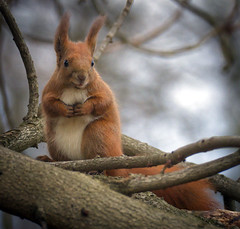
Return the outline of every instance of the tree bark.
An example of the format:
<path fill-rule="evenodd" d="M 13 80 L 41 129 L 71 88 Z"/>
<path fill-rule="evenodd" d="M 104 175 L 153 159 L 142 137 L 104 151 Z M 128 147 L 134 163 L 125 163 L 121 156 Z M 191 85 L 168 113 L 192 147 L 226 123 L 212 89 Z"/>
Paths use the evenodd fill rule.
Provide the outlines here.
<path fill-rule="evenodd" d="M 18 127 L 11 130 L 0 135 L 0 145 L 1 145 L 15 151 L 20 152 L 21 152 L 31 147 L 37 147 L 38 144 L 44 140 L 43 133 L 43 119 L 39 118 L 37 118 L 28 123 L 24 122 Z"/>
<path fill-rule="evenodd" d="M 49 228 L 149 228 L 187 228 L 194 228 L 198 227 L 205 228 L 218 228 L 189 214 L 177 215 L 159 210 L 143 203 L 113 191 L 109 187 L 86 175 L 79 173 L 67 171 L 60 169 L 42 162 L 37 161 L 21 154 L 16 153 L 3 147 L 0 147 L 0 205 L 1 209 L 12 214 L 28 219 L 41 225 L 47 224 Z"/>

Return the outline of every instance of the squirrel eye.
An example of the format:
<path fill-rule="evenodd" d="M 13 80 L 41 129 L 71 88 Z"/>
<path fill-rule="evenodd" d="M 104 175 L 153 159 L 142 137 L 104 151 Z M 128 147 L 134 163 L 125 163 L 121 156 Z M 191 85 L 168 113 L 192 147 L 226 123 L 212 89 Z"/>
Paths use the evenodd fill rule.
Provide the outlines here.
<path fill-rule="evenodd" d="M 67 67 L 69 66 L 69 64 L 68 60 L 64 60 L 64 66 Z"/>
<path fill-rule="evenodd" d="M 91 65 L 92 68 L 94 65 L 94 60 L 92 60 Z"/>

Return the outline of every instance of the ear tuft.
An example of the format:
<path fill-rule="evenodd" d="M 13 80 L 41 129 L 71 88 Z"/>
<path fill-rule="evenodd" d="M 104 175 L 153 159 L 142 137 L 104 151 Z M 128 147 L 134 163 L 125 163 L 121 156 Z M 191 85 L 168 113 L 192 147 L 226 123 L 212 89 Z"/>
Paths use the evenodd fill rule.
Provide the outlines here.
<path fill-rule="evenodd" d="M 99 16 L 93 23 L 85 40 L 85 41 L 90 49 L 92 56 L 95 49 L 97 38 L 98 33 L 104 24 L 106 19 L 106 16 Z"/>
<path fill-rule="evenodd" d="M 59 25 L 56 31 L 54 43 L 55 50 L 57 55 L 57 62 L 59 62 L 60 61 L 63 54 L 66 48 L 66 47 L 68 40 L 68 39 L 69 21 L 70 17 L 69 13 L 65 13 L 62 17 Z"/>

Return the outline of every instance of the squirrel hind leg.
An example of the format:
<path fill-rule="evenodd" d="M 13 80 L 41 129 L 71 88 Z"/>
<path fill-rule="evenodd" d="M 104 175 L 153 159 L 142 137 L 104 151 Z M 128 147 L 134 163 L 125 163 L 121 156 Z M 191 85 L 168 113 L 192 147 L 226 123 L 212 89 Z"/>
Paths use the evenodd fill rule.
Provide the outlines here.
<path fill-rule="evenodd" d="M 113 128 L 106 123 L 105 120 L 96 120 L 89 124 L 84 131 L 82 141 L 81 152 L 85 153 L 84 154 L 84 159 L 91 159 L 99 156 L 102 157 L 108 157 L 121 156 L 123 155 L 121 147 L 121 135 L 114 132 Z"/>

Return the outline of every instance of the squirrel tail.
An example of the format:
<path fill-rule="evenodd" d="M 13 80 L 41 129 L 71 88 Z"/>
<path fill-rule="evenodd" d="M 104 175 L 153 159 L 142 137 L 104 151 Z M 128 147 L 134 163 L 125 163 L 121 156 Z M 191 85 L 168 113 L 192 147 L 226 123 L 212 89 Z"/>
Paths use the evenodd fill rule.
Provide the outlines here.
<path fill-rule="evenodd" d="M 220 204 L 214 199 L 213 194 L 214 188 L 211 184 L 206 178 L 201 180 L 187 183 L 160 190 L 154 190 L 153 193 L 160 197 L 164 198 L 165 201 L 174 206 L 181 209 L 207 211 L 216 209 L 220 208 Z M 159 174 L 164 166 L 160 165 L 155 167 L 145 168 L 122 169 L 112 170 L 107 170 L 105 175 L 112 176 L 118 176 L 127 177 L 130 173 L 137 174 L 152 175 Z M 166 170 L 166 173 L 181 170 L 182 168 L 178 166 L 174 166 Z"/>

